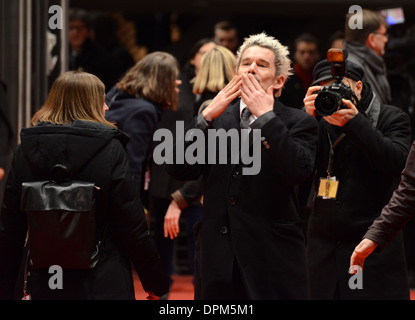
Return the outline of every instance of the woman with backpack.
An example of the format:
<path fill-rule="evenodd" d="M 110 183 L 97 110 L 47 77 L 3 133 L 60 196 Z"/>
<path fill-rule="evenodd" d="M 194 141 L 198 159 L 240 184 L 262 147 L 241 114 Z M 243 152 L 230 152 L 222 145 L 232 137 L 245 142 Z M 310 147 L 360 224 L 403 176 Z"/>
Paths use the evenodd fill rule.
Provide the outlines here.
<path fill-rule="evenodd" d="M 21 133 L 21 143 L 17 148 L 7 183 L 0 218 L 0 299 L 22 298 L 13 294 L 16 287 L 22 286 L 19 279 L 26 261 L 24 251 L 26 239 L 29 252 L 27 256 L 27 289 L 32 299 L 135 299 L 131 262 L 139 277 L 145 291 L 149 293 L 149 299 L 155 299 L 168 292 L 168 281 L 163 275 L 161 262 L 157 250 L 149 233 L 142 203 L 129 164 L 125 148 L 129 138 L 114 125 L 105 119 L 105 113 L 108 109 L 105 102 L 105 87 L 96 76 L 80 71 L 72 71 L 63 74 L 55 81 L 45 104 L 32 118 L 33 127 L 23 129 Z M 48 263 L 61 272 L 60 288 L 53 277 L 60 274 L 49 274 Z M 93 193 L 79 189 L 85 183 L 92 183 L 95 187 Z M 41 190 L 36 189 L 39 184 L 43 186 Z M 86 246 L 94 243 L 93 248 Z"/>

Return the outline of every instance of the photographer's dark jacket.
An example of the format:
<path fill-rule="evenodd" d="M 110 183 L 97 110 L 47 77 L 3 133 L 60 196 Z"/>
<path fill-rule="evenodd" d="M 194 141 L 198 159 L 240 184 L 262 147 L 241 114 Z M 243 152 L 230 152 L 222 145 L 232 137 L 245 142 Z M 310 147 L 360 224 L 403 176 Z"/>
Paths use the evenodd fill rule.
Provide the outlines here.
<path fill-rule="evenodd" d="M 342 128 L 331 125 L 322 118 L 319 123 L 319 141 L 316 161 L 315 190 L 318 190 L 320 178 L 326 178 L 331 144 L 344 132 L 344 137 L 334 150 L 332 175 L 340 182 L 336 199 L 315 198 L 313 210 L 309 220 L 308 239 L 308 259 L 311 284 L 311 297 L 317 299 L 409 299 L 409 294 L 403 245 L 400 237 L 396 238 L 382 255 L 372 255 L 366 260 L 363 275 L 363 290 L 350 290 L 348 283 L 351 276 L 348 272 L 351 254 L 369 227 L 387 203 L 398 184 L 401 172 L 404 168 L 410 146 L 410 126 L 408 116 L 398 108 L 386 105 L 381 105 L 373 95 L 367 84 L 364 84 L 361 102 L 361 111 Z"/>
<path fill-rule="evenodd" d="M 48 284 L 50 276 L 47 270 L 31 270 L 29 280 L 29 291 L 33 299 L 134 299 L 134 290 L 130 258 L 146 291 L 151 291 L 160 296 L 168 291 L 168 282 L 163 276 L 160 259 L 147 229 L 147 223 L 137 188 L 132 176 L 125 150 L 125 144 L 129 139 L 120 131 L 98 123 L 77 120 L 69 125 L 52 125 L 48 123 L 42 123 L 35 127 L 23 129 L 21 133 L 21 143 L 16 150 L 11 171 L 7 183 L 0 219 L 0 298 L 11 299 L 19 274 L 19 265 L 23 264 L 23 250 L 27 231 L 27 214 L 20 210 L 21 188 L 22 182 L 39 181 L 51 179 L 50 169 L 58 163 L 66 165 L 73 180 L 93 182 L 100 188 L 95 202 L 98 233 L 101 234 L 104 225 L 108 225 L 99 262 L 93 269 L 87 271 L 77 270 L 63 270 L 63 290 L 50 290 Z M 17 291 L 17 298 L 21 298 L 23 292 Z"/>

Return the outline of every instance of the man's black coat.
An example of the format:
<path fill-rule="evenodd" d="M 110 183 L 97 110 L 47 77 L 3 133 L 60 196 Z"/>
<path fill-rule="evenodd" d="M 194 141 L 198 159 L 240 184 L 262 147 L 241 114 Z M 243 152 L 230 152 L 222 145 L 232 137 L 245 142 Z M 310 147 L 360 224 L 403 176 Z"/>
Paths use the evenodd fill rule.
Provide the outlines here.
<path fill-rule="evenodd" d="M 308 281 L 306 267 L 305 244 L 300 221 L 296 186 L 307 178 L 313 170 L 317 136 L 317 123 L 314 118 L 303 111 L 286 107 L 276 100 L 274 106 L 274 110 L 267 114 L 269 118 L 261 126 L 261 141 L 252 141 L 260 145 L 261 161 L 261 169 L 257 175 L 242 175 L 244 164 L 231 164 L 230 160 L 232 156 L 229 138 L 227 152 L 228 160 L 227 164 L 179 164 L 167 165 L 168 171 L 177 178 L 188 180 L 196 179 L 202 174 L 205 182 L 203 220 L 201 225 L 199 250 L 201 290 L 199 298 L 204 299 L 228 299 L 234 297 L 233 272 L 235 263 L 239 263 L 239 270 L 249 298 L 254 299 L 308 299 Z M 240 103 L 238 99 L 229 105 L 222 115 L 213 121 L 212 129 L 239 130 L 240 114 Z M 251 126 L 261 122 L 261 116 Z M 222 152 L 218 143 L 216 153 Z M 198 118 L 192 125 L 197 126 Z"/>

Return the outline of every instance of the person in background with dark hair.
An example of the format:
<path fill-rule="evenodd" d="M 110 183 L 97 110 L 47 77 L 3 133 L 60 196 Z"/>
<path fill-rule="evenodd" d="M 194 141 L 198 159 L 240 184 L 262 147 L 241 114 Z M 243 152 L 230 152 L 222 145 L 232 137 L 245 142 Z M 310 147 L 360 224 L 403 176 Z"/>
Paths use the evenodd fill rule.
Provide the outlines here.
<path fill-rule="evenodd" d="M 238 37 L 238 33 L 236 28 L 231 22 L 224 20 L 226 21 L 221 21 L 214 25 L 214 32 L 213 39 L 217 44 L 225 47 L 235 54 L 238 48 L 239 41 Z"/>
<path fill-rule="evenodd" d="M 337 31 L 330 35 L 329 39 L 328 37 L 326 52 L 331 48 L 333 48 L 344 49 L 345 45 L 344 40 L 344 32 L 340 30 Z"/>
<path fill-rule="evenodd" d="M 118 27 L 117 22 L 111 15 L 99 13 L 92 17 L 91 39 L 98 50 L 102 53 L 103 58 L 101 70 L 99 70 L 102 80 L 108 91 L 120 80 L 127 70 L 134 66 L 134 60 L 127 50 L 119 42 L 117 35 Z"/>
<path fill-rule="evenodd" d="M 294 74 L 290 76 L 285 85 L 284 90 L 280 98 L 281 102 L 290 107 L 301 108 L 303 107 L 303 99 L 309 86 L 312 82 L 313 78 L 312 72 L 314 67 L 320 58 L 318 39 L 313 35 L 306 33 L 296 38 L 294 44 L 293 56 L 294 64 L 293 68 Z"/>
<path fill-rule="evenodd" d="M 106 114 L 106 119 L 116 124 L 118 128 L 127 134 L 132 139 L 127 146 L 127 153 L 132 169 L 132 173 L 142 195 L 148 187 L 146 186 L 145 175 L 148 169 L 148 162 L 153 150 L 153 135 L 158 126 L 163 110 L 168 109 L 176 110 L 178 105 L 177 85 L 181 82 L 177 79 L 179 72 L 177 60 L 169 53 L 156 51 L 151 53 L 146 56 L 127 72 L 124 76 L 106 95 L 106 100 L 109 110 Z"/>
<path fill-rule="evenodd" d="M 411 143 L 410 138 L 411 129 L 408 115 L 397 107 L 381 104 L 368 84 L 364 82 L 364 71 L 360 66 L 350 61 L 346 61 L 346 72 L 341 82 L 353 92 L 353 98 L 340 100 L 344 106 L 330 115 L 320 116 L 316 107 L 318 92 L 324 86 L 329 86 L 335 81 L 331 71 L 331 65 L 326 59 L 318 63 L 313 72 L 315 80 L 307 92 L 304 102 L 306 111 L 319 120 L 319 135 L 314 182 L 314 203 L 308 223 L 307 251 L 311 298 L 328 300 L 369 299 L 409 299 L 409 291 L 405 255 L 402 237 L 396 238 L 383 255 L 376 256 L 369 262 L 367 270 L 364 274 L 363 289 L 357 289 L 350 286 L 349 264 L 350 254 L 361 239 L 367 229 L 380 213 L 383 207 L 389 200 L 399 181 L 399 176 L 405 165 Z"/>
<path fill-rule="evenodd" d="M 153 160 L 151 164 L 149 189 L 150 201 L 150 213 L 151 228 L 163 263 L 165 274 L 170 278 L 170 284 L 174 283 L 171 276 L 175 273 L 174 260 L 175 238 L 179 236 L 179 222 L 181 217 L 185 218 L 186 229 L 181 233 L 186 235 L 188 265 L 190 274 L 194 274 L 194 263 L 195 241 L 193 228 L 196 223 L 201 220 L 202 212 L 202 206 L 201 202 L 202 188 L 201 180 L 185 182 L 174 179 L 169 175 L 163 165 L 158 165 Z M 157 129 L 168 129 L 174 136 L 176 133 L 176 125 L 182 122 L 185 127 L 196 114 L 195 105 L 195 96 L 192 91 L 195 76 L 200 70 L 203 56 L 217 45 L 211 39 L 203 38 L 196 42 L 190 50 L 189 57 L 179 76 L 181 83 L 179 88 L 177 112 L 167 108 L 162 114 Z"/>
<path fill-rule="evenodd" d="M 362 14 L 362 18 L 363 24 L 362 28 L 351 28 L 349 24 L 354 22 L 349 19 L 352 19 L 353 13 L 346 16 L 344 36 L 345 34 L 345 47 L 348 52 L 348 60 L 357 64 L 363 68 L 365 75 L 364 82 L 369 84 L 379 100 L 383 104 L 391 103 L 391 89 L 387 78 L 386 67 L 383 57 L 385 53 L 385 47 L 388 40 L 388 24 L 385 18 L 379 12 L 363 9 Z"/>
<path fill-rule="evenodd" d="M 82 9 L 69 9 L 69 30 L 68 34 L 69 44 L 69 70 L 81 70 L 96 75 L 102 81 L 106 79 L 105 73 L 106 67 L 103 51 L 97 48 L 93 42 L 91 37 L 92 33 L 92 23 L 90 15 L 88 12 Z M 108 85 L 108 83 L 104 83 L 104 85 Z M 106 87 L 106 91 L 110 88 Z"/>

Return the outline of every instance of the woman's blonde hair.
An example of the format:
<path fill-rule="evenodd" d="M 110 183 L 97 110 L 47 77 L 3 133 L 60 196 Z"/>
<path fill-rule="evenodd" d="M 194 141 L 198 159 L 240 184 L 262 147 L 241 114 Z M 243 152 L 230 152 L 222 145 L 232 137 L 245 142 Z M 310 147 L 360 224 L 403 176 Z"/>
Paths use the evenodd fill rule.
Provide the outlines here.
<path fill-rule="evenodd" d="M 176 82 L 179 71 L 177 60 L 169 53 L 156 51 L 147 55 L 128 71 L 126 74 L 115 86 L 120 90 L 122 90 L 130 95 L 138 98 L 142 97 L 154 103 L 158 104 L 163 108 L 170 108 L 176 111 L 178 103 L 178 98 L 176 88 Z"/>
<path fill-rule="evenodd" d="M 80 71 L 70 71 L 62 74 L 56 79 L 52 86 L 48 97 L 44 105 L 36 112 L 31 121 L 31 125 L 36 125 L 40 122 L 46 121 L 55 124 L 69 124 L 77 120 L 83 120 L 97 122 L 113 127 L 116 126 L 106 120 L 104 115 L 105 91 L 105 85 L 95 76 L 86 72 Z"/>
<path fill-rule="evenodd" d="M 234 54 L 228 49 L 222 46 L 217 45 L 203 56 L 201 67 L 195 79 L 193 90 L 194 94 L 201 94 L 205 91 L 218 92 L 224 88 L 232 79 L 235 75 L 236 59 Z"/>

